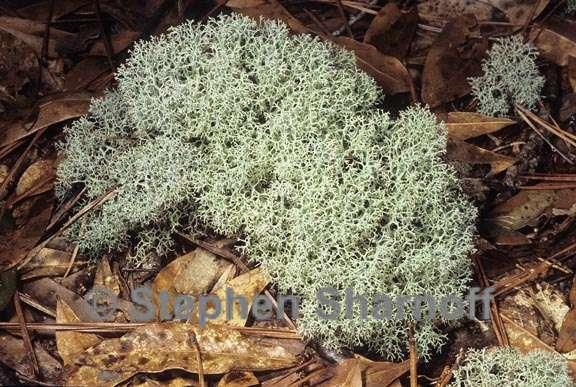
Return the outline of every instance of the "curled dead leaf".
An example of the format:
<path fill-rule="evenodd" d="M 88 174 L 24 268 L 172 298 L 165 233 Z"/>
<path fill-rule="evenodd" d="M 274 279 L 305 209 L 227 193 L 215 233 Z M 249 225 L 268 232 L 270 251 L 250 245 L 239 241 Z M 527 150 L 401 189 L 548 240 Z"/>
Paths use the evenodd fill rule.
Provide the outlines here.
<path fill-rule="evenodd" d="M 530 37 L 542 56 L 558 65 L 563 66 L 568 65 L 570 56 L 576 57 L 576 22 L 558 18 L 551 18 L 550 21 L 540 28 L 534 28 L 531 32 Z"/>
<path fill-rule="evenodd" d="M 439 35 L 427 54 L 422 75 L 422 100 L 432 108 L 464 96 L 470 93 L 471 87 L 467 78 L 480 75 L 481 71 L 480 59 L 484 54 L 487 48 L 487 41 L 478 39 L 473 42 L 469 39 L 476 34 L 478 24 L 473 15 L 466 15 L 450 21 Z"/>
<path fill-rule="evenodd" d="M 370 44 L 377 48 L 379 52 L 401 59 L 407 55 L 413 38 L 417 28 L 418 16 L 414 9 L 407 11 L 402 11 L 394 2 L 390 2 L 383 6 L 370 24 L 364 36 L 364 43 Z"/>
<path fill-rule="evenodd" d="M 356 56 L 358 66 L 372 76 L 385 93 L 391 95 L 410 91 L 411 85 L 410 75 L 404 65 L 395 57 L 382 54 L 373 46 L 369 44 L 359 42 L 347 37 L 340 37 L 335 39 L 336 43 L 354 52 Z"/>
<path fill-rule="evenodd" d="M 447 157 L 453 161 L 460 161 L 472 164 L 488 164 L 492 167 L 489 176 L 495 175 L 507 169 L 516 163 L 516 159 L 511 157 L 499 154 L 462 141 L 461 140 L 449 139 L 447 146 Z"/>

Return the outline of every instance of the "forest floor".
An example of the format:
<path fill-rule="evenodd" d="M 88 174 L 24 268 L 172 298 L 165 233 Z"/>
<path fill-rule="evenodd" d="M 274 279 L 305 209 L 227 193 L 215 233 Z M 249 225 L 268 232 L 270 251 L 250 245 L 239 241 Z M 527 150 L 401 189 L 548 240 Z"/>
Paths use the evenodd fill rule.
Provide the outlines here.
<path fill-rule="evenodd" d="M 406 1 L 332 0 L 128 0 L 62 0 L 36 1 L 5 1 L 0 7 L 0 220 L 0 385 L 30 385 L 231 386 L 353 386 L 446 385 L 468 347 L 514 346 L 524 351 L 539 349 L 565 354 L 576 373 L 576 81 L 576 8 L 574 2 L 542 0 L 473 2 L 464 0 Z M 463 186 L 480 210 L 476 248 L 473 258 L 475 286 L 495 288 L 488 321 L 471 320 L 445 328 L 449 341 L 428 363 L 421 360 L 413 347 L 405 362 L 386 362 L 369 352 L 335 354 L 301 339 L 288 316 L 266 323 L 242 320 L 190 332 L 177 323 L 140 323 L 130 320 L 130 291 L 143 283 L 184 292 L 199 281 L 215 283 L 213 292 L 224 282 L 244 296 L 275 292 L 258 270 L 250 268 L 245 257 L 238 256 L 232 241 L 214 236 L 199 240 L 180 233 L 178 251 L 150 270 L 130 270 L 117 256 L 107 256 L 92 266 L 61 233 L 99 203 L 71 212 L 79 196 L 58 204 L 53 191 L 63 127 L 87 112 L 90 100 L 115 85 L 114 70 L 125 60 L 132 42 L 155 35 L 188 19 L 201 21 L 223 12 L 239 12 L 249 16 L 282 19 L 296 33 L 313 34 L 355 51 L 360 67 L 374 77 L 386 95 L 383 102 L 395 112 L 413 103 L 427 104 L 448 126 L 448 160 L 457 166 Z M 487 48 L 500 36 L 519 35 L 539 49 L 538 66 L 546 81 L 541 101 L 533 112 L 518 109 L 507 118 L 476 114 L 468 77 L 479 75 Z M 119 299 L 110 322 L 95 322 L 87 312 L 88 295 L 95 288 L 104 288 Z M 80 358 L 87 366 L 70 366 Z M 216 345 L 201 345 L 211 336 Z"/>

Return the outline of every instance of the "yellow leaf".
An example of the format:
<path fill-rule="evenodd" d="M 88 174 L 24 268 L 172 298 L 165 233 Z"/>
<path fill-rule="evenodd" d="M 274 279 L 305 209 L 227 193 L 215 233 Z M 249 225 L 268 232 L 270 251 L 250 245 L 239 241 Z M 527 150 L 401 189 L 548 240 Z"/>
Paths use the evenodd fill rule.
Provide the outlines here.
<path fill-rule="evenodd" d="M 199 366 L 199 355 L 204 374 L 221 374 L 240 369 L 254 371 L 262 371 L 280 369 L 296 365 L 298 361 L 296 354 L 303 350 L 303 343 L 294 350 L 293 345 L 294 340 L 281 340 L 239 331 L 235 328 L 224 325 L 208 324 L 203 328 L 187 323 L 174 323 L 150 324 L 139 328 L 121 337 L 106 340 L 75 358 L 73 363 L 66 368 L 66 385 L 113 386 L 139 372 L 155 373 L 171 369 L 181 369 L 198 374 Z"/>
<path fill-rule="evenodd" d="M 98 344 L 102 341 L 99 337 L 93 334 L 70 331 L 57 331 L 55 335 L 56 337 L 56 342 L 58 351 L 65 365 L 73 363 L 73 362 L 77 356 L 88 348 Z M 69 305 L 68 305 L 62 300 L 57 300 L 56 323 L 75 323 L 81 321 Z"/>
<path fill-rule="evenodd" d="M 505 127 L 515 124 L 515 121 L 505 118 L 495 118 L 472 112 L 450 112 L 446 114 L 440 114 L 439 117 L 444 122 L 448 132 L 448 136 L 453 139 L 464 140 L 495 132 Z"/>

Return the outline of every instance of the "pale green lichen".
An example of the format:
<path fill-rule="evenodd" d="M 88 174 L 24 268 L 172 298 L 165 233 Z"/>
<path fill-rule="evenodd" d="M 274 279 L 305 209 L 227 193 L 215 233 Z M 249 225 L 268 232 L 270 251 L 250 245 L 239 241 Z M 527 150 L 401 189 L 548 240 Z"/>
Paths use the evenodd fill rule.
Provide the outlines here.
<path fill-rule="evenodd" d="M 126 246 L 131 237 L 135 239 L 137 261 L 150 249 L 161 255 L 171 247 L 170 232 L 195 222 L 228 236 L 240 236 L 247 256 L 266 267 L 282 292 L 292 292 L 304 298 L 299 326 L 306 336 L 317 338 L 332 347 L 370 345 L 392 359 L 401 356 L 406 346 L 406 320 L 383 321 L 340 318 L 322 322 L 315 313 L 316 290 L 322 287 L 351 288 L 370 297 L 378 293 L 443 295 L 463 293 L 470 275 L 467 254 L 471 251 L 475 210 L 459 190 L 453 169 L 441 161 L 445 146 L 445 132 L 428 110 L 417 106 L 406 111 L 394 122 L 373 106 L 381 94 L 373 80 L 356 68 L 353 53 L 308 36 L 292 36 L 282 23 L 266 21 L 259 24 L 239 15 L 214 19 L 203 27 L 189 22 L 172 29 L 165 35 L 135 45 L 129 60 L 118 71 L 119 88 L 92 104 L 91 114 L 67 128 L 66 158 L 59 168 L 59 193 L 78 183 L 86 184 L 88 200 L 115 186 L 117 195 L 88 216 L 78 241 L 83 250 L 96 254 Z M 417 332 L 418 353 L 426 356 L 444 340 L 431 322 L 423 322 Z"/>
<path fill-rule="evenodd" d="M 537 386 L 544 387 L 565 387 L 576 386 L 571 378 L 566 360 L 561 355 L 541 350 L 537 350 L 524 354 L 513 348 L 493 348 L 495 349 L 469 350 L 463 363 L 454 372 L 454 380 L 450 387 L 533 387 Z"/>
<path fill-rule="evenodd" d="M 545 80 L 539 73 L 536 61 L 538 54 L 537 50 L 530 44 L 524 43 L 520 35 L 497 39 L 490 50 L 487 57 L 482 64 L 483 75 L 475 78 L 470 78 L 470 83 L 472 87 L 472 94 L 478 103 L 478 111 L 489 116 L 498 116 L 508 114 L 513 106 L 517 104 L 529 109 L 533 108 L 539 100 Z"/>

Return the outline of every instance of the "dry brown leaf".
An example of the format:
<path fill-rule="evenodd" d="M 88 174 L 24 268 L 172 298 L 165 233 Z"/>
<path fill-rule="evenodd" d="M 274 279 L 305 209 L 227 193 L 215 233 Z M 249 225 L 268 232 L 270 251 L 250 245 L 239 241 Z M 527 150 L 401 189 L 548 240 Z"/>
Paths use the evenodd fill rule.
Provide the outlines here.
<path fill-rule="evenodd" d="M 538 28 L 534 28 L 531 32 L 530 37 L 542 56 L 558 65 L 563 66 L 567 66 L 570 56 L 576 57 L 576 22 L 559 18 L 552 18 L 542 29 Z"/>
<path fill-rule="evenodd" d="M 379 52 L 401 59 L 407 55 L 413 38 L 417 28 L 418 16 L 414 9 L 406 12 L 399 9 L 396 3 L 390 2 L 381 8 L 370 24 L 364 36 L 364 43 L 372 45 L 377 48 Z"/>
<path fill-rule="evenodd" d="M 488 164 L 492 167 L 489 175 L 495 175 L 505 170 L 511 166 L 516 162 L 516 159 L 487 150 L 481 148 L 475 145 L 469 144 L 460 140 L 449 139 L 447 146 L 447 157 L 453 161 L 460 161 L 472 164 Z"/>
<path fill-rule="evenodd" d="M 137 375 L 124 382 L 119 384 L 118 386 L 123 387 L 195 387 L 200 385 L 198 379 L 193 376 L 185 377 L 180 376 L 172 378 L 167 380 L 165 376 L 161 375 L 157 378 L 153 375 Z"/>
<path fill-rule="evenodd" d="M 227 6 L 237 12 L 255 19 L 257 20 L 261 17 L 271 19 L 276 19 L 284 21 L 289 26 L 291 30 L 297 33 L 308 33 L 310 30 L 282 6 L 278 0 L 265 0 L 261 1 L 257 0 L 253 1 L 248 0 L 246 1 L 234 1 L 230 3 L 226 3 Z"/>
<path fill-rule="evenodd" d="M 170 292 L 190 295 L 195 296 L 202 294 L 208 293 L 214 284 L 218 279 L 232 264 L 218 257 L 205 249 L 198 248 L 193 251 L 177 258 L 164 267 L 156 276 L 153 283 L 153 289 L 155 293 L 165 290 Z"/>
<path fill-rule="evenodd" d="M 569 296 L 571 306 L 571 310 L 567 314 L 564 319 L 562 326 L 559 332 L 559 336 L 556 348 L 559 352 L 563 353 L 570 352 L 576 350 L 576 277 L 575 275 Z"/>
<path fill-rule="evenodd" d="M 481 71 L 480 59 L 484 54 L 487 48 L 486 40 L 476 40 L 471 43 L 470 38 L 475 34 L 478 27 L 476 19 L 471 15 L 466 15 L 449 22 L 439 35 L 427 54 L 422 75 L 422 100 L 432 108 L 464 96 L 470 93 L 471 87 L 467 78 L 480 75 Z"/>
<path fill-rule="evenodd" d="M 12 210 L 12 215 L 15 220 L 14 224 L 10 227 L 4 228 L 0 234 L 0 250 L 2 253 L 0 256 L 0 271 L 5 270 L 19 263 L 38 242 L 43 235 L 51 217 L 53 202 L 53 195 L 46 193 L 31 198 L 17 206 Z"/>
<path fill-rule="evenodd" d="M 214 322 L 233 326 L 242 327 L 245 325 L 248 316 L 243 317 L 241 313 L 241 304 L 236 299 L 233 305 L 232 318 L 228 318 L 226 298 L 226 293 L 227 289 L 231 289 L 234 295 L 245 300 L 250 300 L 250 304 L 247 305 L 247 309 L 250 309 L 253 298 L 260 294 L 269 283 L 269 279 L 261 268 L 256 268 L 237 277 L 231 280 L 222 288 L 212 293 L 220 299 L 221 308 L 220 313 L 216 319 L 212 320 Z M 195 323 L 198 321 L 197 308 L 191 321 Z M 212 313 L 213 308 L 207 308 L 207 313 Z"/>
<path fill-rule="evenodd" d="M 407 372 L 409 368 L 409 362 L 407 361 L 401 363 L 385 362 L 375 362 L 358 355 L 352 359 L 347 359 L 337 365 L 335 371 L 335 376 L 322 385 L 328 387 L 336 386 L 381 387 L 393 386 L 399 378 Z"/>
<path fill-rule="evenodd" d="M 474 14 L 478 21 L 506 21 L 506 19 L 515 25 L 515 29 L 521 28 L 526 22 L 528 18 L 532 15 L 532 20 L 536 17 L 545 9 L 550 0 L 527 0 L 521 1 L 499 0 L 471 1 L 467 0 L 423 0 L 418 2 L 419 17 L 428 23 L 438 27 L 442 27 L 451 20 L 465 14 Z M 534 9 L 537 1 L 539 1 L 538 8 Z"/>
<path fill-rule="evenodd" d="M 359 42 L 347 37 L 340 37 L 335 39 L 336 43 L 354 52 L 356 56 L 358 66 L 374 78 L 378 84 L 386 94 L 391 95 L 410 91 L 410 75 L 405 67 L 397 58 L 380 53 L 374 46 L 364 43 Z"/>
<path fill-rule="evenodd" d="M 14 268 L 13 270 L 0 271 L 0 311 L 7 307 L 8 305 L 12 303 L 13 297 L 17 289 L 17 272 Z"/>
<path fill-rule="evenodd" d="M 120 283 L 117 277 L 112 271 L 108 259 L 105 255 L 100 261 L 97 268 L 95 275 L 94 284 L 93 286 L 108 289 L 113 295 L 118 296 L 120 295 Z"/>
<path fill-rule="evenodd" d="M 455 0 L 423 0 L 418 2 L 417 6 L 419 17 L 428 24 L 438 27 L 443 27 L 451 20 L 460 17 L 465 14 L 473 14 L 480 21 L 499 19 L 499 10 L 494 7 L 487 2 L 481 1 Z"/>
<path fill-rule="evenodd" d="M 81 321 L 92 321 L 93 311 L 91 305 L 77 294 L 68 289 L 49 278 L 42 278 L 34 281 L 23 283 L 23 291 L 43 305 L 56 310 L 58 299 L 65 301 L 69 305 L 71 306 Z"/>
<path fill-rule="evenodd" d="M 100 343 L 103 340 L 94 334 L 70 331 L 58 331 L 55 333 L 58 352 L 65 365 L 72 364 L 77 356 L 87 349 Z M 56 323 L 76 323 L 81 321 L 69 305 L 62 300 L 58 300 L 56 311 Z"/>
<path fill-rule="evenodd" d="M 110 66 L 106 58 L 94 56 L 88 56 L 78 63 L 67 72 L 64 82 L 64 89 L 68 91 L 75 91 L 85 89 L 95 80 L 100 76 L 111 71 Z"/>
<path fill-rule="evenodd" d="M 34 134 L 39 130 L 60 122 L 83 115 L 87 112 L 90 103 L 91 95 L 83 93 L 74 93 L 54 97 L 51 101 L 45 102 L 40 104 L 38 115 L 29 120 L 16 122 L 5 128 L 0 137 L 0 147 L 8 146 L 19 140 Z"/>
<path fill-rule="evenodd" d="M 34 378 L 34 374 L 28 352 L 24 344 L 23 339 L 15 337 L 5 332 L 0 332 L 0 361 L 17 372 L 29 378 Z M 34 342 L 34 349 L 39 365 L 41 374 L 45 380 L 56 382 L 60 378 L 62 370 L 61 364 L 37 342 Z"/>
<path fill-rule="evenodd" d="M 27 280 L 38 277 L 51 276 L 60 276 L 66 273 L 67 270 L 70 263 L 71 253 L 63 250 L 48 248 L 43 248 L 27 262 L 25 266 L 19 269 L 22 280 Z M 74 264 L 75 268 L 82 266 L 84 264 L 78 260 Z"/>
<path fill-rule="evenodd" d="M 551 0 L 524 0 L 520 1 L 500 0 L 488 0 L 489 3 L 501 11 L 505 13 L 509 21 L 517 27 L 515 28 L 520 28 L 528 22 L 530 17 L 533 20 L 540 15 L 542 11 L 546 8 L 550 1 Z"/>
<path fill-rule="evenodd" d="M 140 37 L 141 31 L 123 30 L 118 33 L 110 37 L 112 48 L 112 54 L 114 55 L 119 53 L 123 51 L 129 47 L 132 43 Z M 107 56 L 107 54 L 104 43 L 101 38 L 93 45 L 88 55 L 99 56 Z"/>
<path fill-rule="evenodd" d="M 501 129 L 516 123 L 515 121 L 505 118 L 496 118 L 487 116 L 473 112 L 451 112 L 439 114 L 439 118 L 444 122 L 447 128 L 449 137 L 458 140 L 464 140 L 495 132 Z"/>
<path fill-rule="evenodd" d="M 568 59 L 568 71 L 569 81 L 573 92 L 576 93 L 576 56 L 570 56 Z"/>
<path fill-rule="evenodd" d="M 245 387 L 256 386 L 260 385 L 259 381 L 252 372 L 239 371 L 235 371 L 226 374 L 218 383 L 218 387 Z"/>
<path fill-rule="evenodd" d="M 529 225 L 535 225 L 539 218 L 546 215 L 551 214 L 553 209 L 568 210 L 576 203 L 576 189 L 565 189 L 563 190 L 523 190 L 506 201 L 495 206 L 487 215 L 486 220 L 489 225 L 495 225 L 508 230 L 517 230 Z"/>
<path fill-rule="evenodd" d="M 202 329 L 189 323 L 171 323 L 150 324 L 137 329 L 119 338 L 109 339 L 96 346 L 89 349 L 75 359 L 74 364 L 66 369 L 66 385 L 112 386 L 139 372 L 155 373 L 170 369 L 181 369 L 198 374 L 198 349 L 199 347 L 203 370 L 206 375 L 226 373 L 235 370 L 263 371 L 286 368 L 298 364 L 296 354 L 286 349 L 282 340 L 251 336 L 242 333 L 228 326 L 209 324 Z"/>
<path fill-rule="evenodd" d="M 10 196 L 6 202 L 6 207 L 11 208 L 17 203 L 36 195 L 38 195 L 49 191 L 53 188 L 56 177 L 55 160 L 48 159 L 46 160 L 39 160 L 29 166 L 22 174 L 18 182 L 14 193 Z"/>

